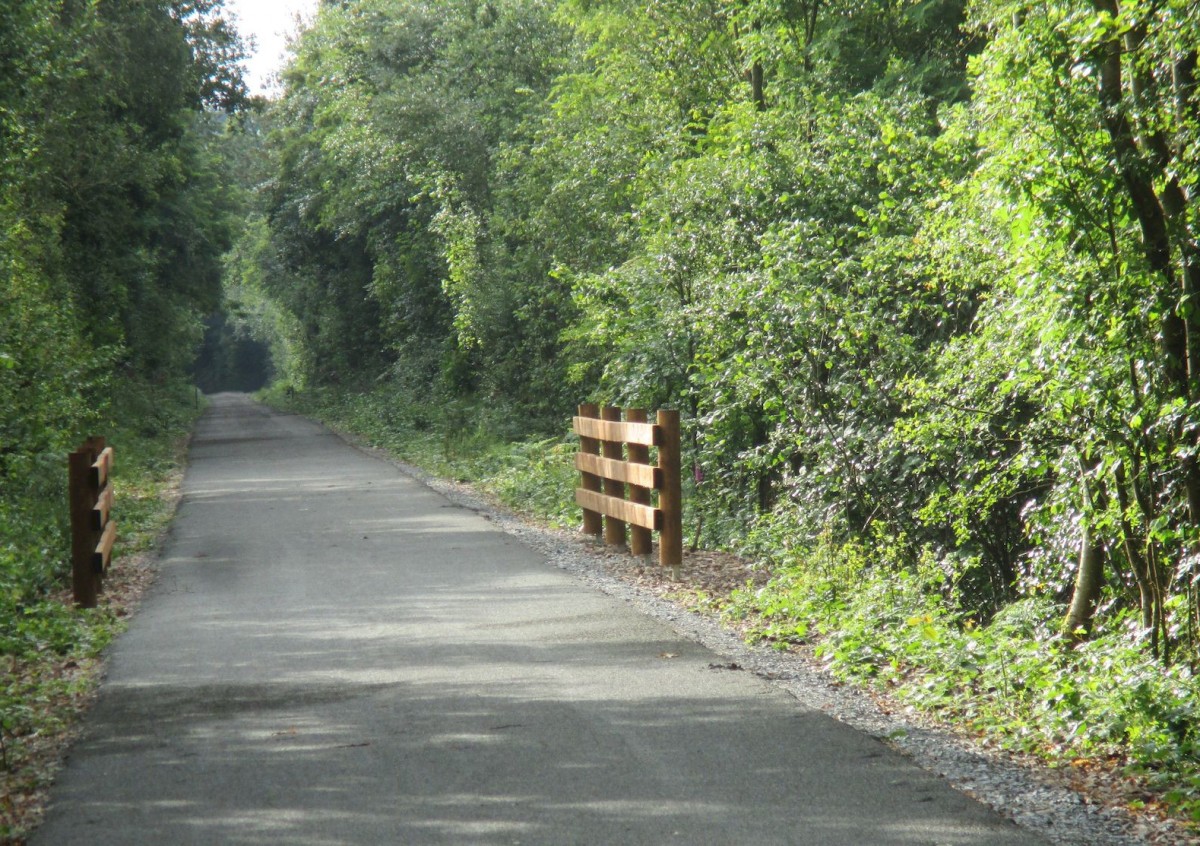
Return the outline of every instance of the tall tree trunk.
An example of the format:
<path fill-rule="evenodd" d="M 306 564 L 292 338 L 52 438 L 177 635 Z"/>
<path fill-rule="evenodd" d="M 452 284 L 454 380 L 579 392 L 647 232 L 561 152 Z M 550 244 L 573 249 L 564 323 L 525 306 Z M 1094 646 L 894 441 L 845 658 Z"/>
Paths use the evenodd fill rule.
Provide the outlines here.
<path fill-rule="evenodd" d="M 1138 111 L 1154 114 L 1169 103 L 1176 109 L 1192 107 L 1194 56 L 1182 58 L 1171 69 L 1174 90 L 1169 101 L 1152 74 L 1138 66 L 1138 53 L 1146 36 L 1144 24 L 1137 24 L 1121 36 L 1115 36 L 1103 45 L 1099 66 L 1099 99 L 1118 170 L 1142 232 L 1144 253 L 1149 267 L 1163 278 L 1161 337 L 1164 369 L 1175 396 L 1191 404 L 1200 392 L 1200 310 L 1193 302 L 1200 285 L 1200 251 L 1188 230 L 1189 198 L 1171 169 L 1179 167 L 1179 157 L 1159 127 L 1152 124 L 1139 128 L 1131 121 L 1125 95 L 1124 62 L 1130 61 L 1129 88 Z M 1184 444 L 1180 466 L 1190 525 L 1200 527 L 1200 465 L 1192 455 L 1199 442 L 1198 435 L 1177 427 L 1176 438 Z M 1092 0 L 1094 8 L 1117 19 L 1122 15 L 1117 0 Z"/>
<path fill-rule="evenodd" d="M 1063 625 L 1064 634 L 1072 643 L 1087 639 L 1091 634 L 1095 611 L 1099 601 L 1104 579 L 1104 564 L 1105 552 L 1104 545 L 1092 528 L 1086 517 L 1083 521 L 1078 569 L 1070 607 Z"/>
<path fill-rule="evenodd" d="M 764 84 L 763 67 L 761 61 L 755 60 L 753 63 L 749 72 L 750 77 L 752 101 L 757 111 L 765 111 L 766 107 Z"/>
<path fill-rule="evenodd" d="M 1073 594 L 1068 613 L 1063 624 L 1063 633 L 1072 642 L 1079 642 L 1090 636 L 1095 613 L 1103 587 L 1105 550 L 1103 540 L 1093 528 L 1094 518 L 1106 507 L 1107 497 L 1102 485 L 1093 493 L 1089 484 L 1089 478 L 1099 464 L 1095 461 L 1087 461 L 1081 456 L 1079 461 L 1080 481 L 1083 503 L 1080 520 L 1081 536 L 1078 566 Z"/>

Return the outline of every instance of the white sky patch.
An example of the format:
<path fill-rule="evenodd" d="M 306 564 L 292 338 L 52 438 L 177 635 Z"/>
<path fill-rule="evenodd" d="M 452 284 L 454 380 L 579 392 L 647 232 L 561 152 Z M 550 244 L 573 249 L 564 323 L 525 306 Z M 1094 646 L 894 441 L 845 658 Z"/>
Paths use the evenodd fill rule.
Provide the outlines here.
<path fill-rule="evenodd" d="M 245 38 L 253 37 L 255 44 L 253 53 L 245 63 L 247 86 L 251 94 L 269 94 L 275 87 L 273 77 L 283 66 L 288 36 L 296 33 L 300 27 L 297 16 L 307 25 L 315 16 L 318 0 L 226 0 L 225 8 L 234 19 L 238 32 Z"/>

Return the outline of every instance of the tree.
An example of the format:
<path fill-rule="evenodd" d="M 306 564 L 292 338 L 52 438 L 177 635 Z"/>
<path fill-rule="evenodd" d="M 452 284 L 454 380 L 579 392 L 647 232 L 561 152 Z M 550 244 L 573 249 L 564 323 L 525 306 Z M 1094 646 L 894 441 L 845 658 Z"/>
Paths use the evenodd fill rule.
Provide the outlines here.
<path fill-rule="evenodd" d="M 343 373 L 383 372 L 393 367 L 420 382 L 454 391 L 470 387 L 531 400 L 529 353 L 547 334 L 524 329 L 539 309 L 534 281 L 519 275 L 509 260 L 514 247 L 501 231 L 512 225 L 497 208 L 496 174 L 508 147 L 521 138 L 526 117 L 541 106 L 536 92 L 548 87 L 564 39 L 542 3 L 444 4 L 437 8 L 422 3 L 379 0 L 350 7 L 323 6 L 314 29 L 303 37 L 288 75 L 274 140 L 281 171 L 268 205 L 272 235 L 283 257 L 283 274 L 266 283 L 307 327 L 307 341 L 326 371 L 311 374 L 316 381 L 329 381 L 331 360 L 343 359 L 331 369 Z M 340 81 L 336 91 L 319 85 L 326 78 Z"/>
<path fill-rule="evenodd" d="M 221 20 L 219 1 L 199 5 L 120 2 L 94 4 L 34 0 L 0 7 L 0 598 L 2 619 L 17 619 L 10 609 L 35 600 L 51 585 L 62 562 L 51 554 L 61 522 L 46 504 L 61 500 L 60 455 L 108 411 L 108 396 L 114 380 L 158 383 L 180 377 L 195 350 L 187 341 L 219 294 L 220 256 L 229 241 L 228 205 L 215 149 L 219 127 L 208 110 L 240 104 L 236 41 Z"/>
<path fill-rule="evenodd" d="M 1170 649 L 1169 597 L 1178 590 L 1191 595 L 1195 523 L 1193 507 L 1194 433 L 1188 336 L 1191 314 L 1187 280 L 1192 246 L 1184 181 L 1173 174 L 1188 172 L 1190 89 L 1167 80 L 1186 80 L 1188 34 L 1195 23 L 1170 4 L 1111 6 L 1065 3 L 1031 7 L 997 2 L 977 7 L 977 26 L 991 37 L 978 62 L 974 109 L 984 154 L 974 182 L 998 244 L 1011 257 L 995 263 L 998 281 L 970 343 L 971 355 L 952 364 L 949 372 L 991 373 L 973 402 L 959 393 L 959 404 L 994 417 L 1002 401 L 1020 413 L 1006 437 L 1023 444 L 1012 459 L 978 471 L 991 489 L 1009 488 L 1010 507 L 1019 507 L 1032 539 L 1041 537 L 1041 570 L 1034 560 L 1030 573 L 1076 593 L 1066 628 L 1089 631 L 1102 584 L 1133 592 L 1154 649 Z M 1070 547 L 1077 567 L 1064 566 Z"/>

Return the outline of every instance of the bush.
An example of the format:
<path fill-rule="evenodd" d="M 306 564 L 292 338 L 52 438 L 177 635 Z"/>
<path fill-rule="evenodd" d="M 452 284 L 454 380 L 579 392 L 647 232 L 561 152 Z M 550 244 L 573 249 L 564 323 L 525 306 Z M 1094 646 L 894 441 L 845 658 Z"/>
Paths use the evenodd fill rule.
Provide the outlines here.
<path fill-rule="evenodd" d="M 70 572 L 69 518 L 66 507 L 66 456 L 57 452 L 12 450 L 4 457 L 7 476 L 24 482 L 0 486 L 0 658 L 6 671 L 0 676 L 0 797 L 39 791 L 54 774 L 35 760 L 30 747 L 63 732 L 79 710 L 89 688 L 97 682 L 94 674 L 80 670 L 96 658 L 122 626 L 116 615 L 107 609 L 79 610 L 72 606 L 67 591 Z M 199 410 L 190 387 L 180 384 L 167 386 L 118 381 L 111 387 L 109 405 L 99 410 L 93 433 L 104 433 L 118 454 L 112 477 L 117 488 L 116 518 L 120 525 L 119 556 L 125 556 L 150 546 L 171 517 L 172 499 L 163 495 L 179 471 L 181 441 Z M 0 842 L 19 836 L 22 819 L 11 815 L 18 805 L 0 803 Z M 59 433 L 54 441 L 66 443 L 81 433 Z"/>
<path fill-rule="evenodd" d="M 938 568 L 894 569 L 884 557 L 853 545 L 832 550 L 817 543 L 809 554 L 796 553 L 765 588 L 738 593 L 725 613 L 754 621 L 752 636 L 782 645 L 809 641 L 835 676 L 884 686 L 900 700 L 985 734 L 1005 746 L 1060 761 L 1086 756 L 1116 757 L 1162 792 L 1164 801 L 1185 817 L 1200 821 L 1200 686 L 1190 668 L 1181 663 L 1165 668 L 1140 641 L 1134 619 L 1117 619 L 1105 626 L 1109 634 L 1073 648 L 1058 634 L 1064 608 L 1047 596 L 1035 596 L 1007 605 L 984 626 L 955 610 L 938 589 Z"/>

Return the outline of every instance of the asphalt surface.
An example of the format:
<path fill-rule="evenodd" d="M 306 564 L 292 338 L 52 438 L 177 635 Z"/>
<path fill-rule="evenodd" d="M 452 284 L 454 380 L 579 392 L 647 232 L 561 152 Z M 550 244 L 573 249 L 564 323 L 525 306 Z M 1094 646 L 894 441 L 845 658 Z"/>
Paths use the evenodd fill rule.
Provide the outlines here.
<path fill-rule="evenodd" d="M 51 799 L 50 809 L 32 844 L 622 844 L 736 844 L 1044 846 L 1044 840 L 1015 827 L 880 743 L 801 705 L 765 680 L 721 666 L 728 661 L 554 567 L 474 512 L 454 506 L 390 464 L 360 452 L 311 421 L 268 411 L 239 395 L 218 395 L 197 429 L 181 507 L 165 550 L 159 580 L 111 654 L 107 679 Z"/>

